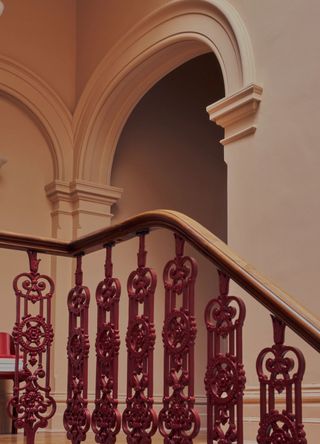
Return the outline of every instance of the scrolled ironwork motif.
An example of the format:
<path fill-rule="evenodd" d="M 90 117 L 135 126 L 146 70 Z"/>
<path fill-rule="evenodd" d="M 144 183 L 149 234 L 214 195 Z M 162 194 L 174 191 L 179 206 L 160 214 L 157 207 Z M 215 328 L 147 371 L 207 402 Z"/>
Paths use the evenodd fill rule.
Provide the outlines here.
<path fill-rule="evenodd" d="M 90 299 L 90 293 L 88 288 L 83 285 L 82 260 L 81 254 L 77 258 L 77 263 L 75 277 L 75 287 L 71 289 L 68 296 L 69 326 L 69 330 L 67 348 L 68 363 L 67 406 L 65 410 L 63 419 L 64 427 L 67 433 L 67 438 L 74 444 L 78 444 L 86 439 L 86 434 L 90 426 L 90 413 L 87 406 L 88 374 L 88 361 L 89 347 L 88 324 L 88 311 Z"/>
<path fill-rule="evenodd" d="M 28 273 L 21 273 L 14 279 L 13 284 L 14 291 L 16 296 L 25 299 L 29 301 L 33 304 L 42 300 L 51 299 L 54 292 L 54 284 L 51 278 L 45 275 L 38 273 L 38 269 L 41 259 L 37 259 L 37 253 L 33 251 L 29 250 L 28 253 L 30 272 Z"/>
<path fill-rule="evenodd" d="M 306 444 L 307 441 L 302 420 L 302 395 L 301 386 L 305 368 L 305 361 L 303 355 L 299 349 L 284 345 L 286 324 L 276 317 L 271 315 L 273 324 L 274 346 L 265 348 L 261 351 L 258 357 L 256 366 L 260 384 L 260 425 L 256 441 L 260 444 L 274 444 L 278 443 L 295 444 Z M 285 408 L 281 411 L 277 410 L 276 405 L 276 394 L 280 394 L 284 392 L 285 398 Z"/>
<path fill-rule="evenodd" d="M 197 266 L 194 259 L 184 255 L 184 241 L 179 235 L 175 234 L 176 257 L 166 264 L 163 275 L 165 291 L 165 320 L 162 334 L 165 352 L 164 363 L 164 372 L 165 376 L 164 385 L 163 407 L 159 414 L 159 430 L 166 444 L 176 443 L 191 444 L 193 439 L 197 436 L 200 428 L 200 420 L 199 415 L 194 406 L 194 343 L 196 335 L 196 324 L 194 316 L 194 289 L 197 272 Z"/>
<path fill-rule="evenodd" d="M 154 294 L 156 286 L 156 274 L 152 269 L 146 266 L 145 233 L 139 233 L 138 268 L 129 275 L 127 286 L 129 299 L 129 319 L 126 340 L 128 355 L 127 382 L 127 391 L 126 408 L 123 413 L 122 420 L 122 426 L 127 438 L 128 444 L 147 444 L 151 443 L 151 439 L 157 429 L 157 416 L 153 406 L 153 352 L 155 340 L 154 315 Z M 139 304 L 143 306 L 143 314 L 139 316 Z"/>
<path fill-rule="evenodd" d="M 208 442 L 216 441 L 218 444 L 222 444 L 235 442 L 239 444 L 243 444 L 243 396 L 246 379 L 242 359 L 242 330 L 245 317 L 245 305 L 239 297 L 229 296 L 229 277 L 218 270 L 220 294 L 206 305 L 205 319 L 208 335 L 208 361 L 205 379 L 205 386 L 207 397 L 207 418 Z"/>
<path fill-rule="evenodd" d="M 113 243 L 106 246 L 105 277 L 98 285 L 96 290 L 97 316 L 96 357 L 96 377 L 95 408 L 92 415 L 92 429 L 95 434 L 95 439 L 97 443 L 106 444 L 113 444 L 116 440 L 116 436 L 119 432 L 121 427 L 121 417 L 118 407 L 118 356 L 120 344 L 119 329 L 119 304 L 121 289 L 120 281 L 113 276 L 113 269 L 111 257 Z"/>
<path fill-rule="evenodd" d="M 16 359 L 13 395 L 8 405 L 8 409 L 10 416 L 14 410 L 17 414 L 14 419 L 16 428 L 24 428 L 27 444 L 34 444 L 35 434 L 38 429 L 47 427 L 49 419 L 53 417 L 56 410 L 56 402 L 50 394 L 51 390 L 50 383 L 50 350 L 54 335 L 51 323 L 51 300 L 54 293 L 54 284 L 51 278 L 38 272 L 40 260 L 35 251 L 28 251 L 29 265 L 30 269 L 29 273 L 21 273 L 13 280 L 13 286 L 16 297 L 16 321 L 12 333 L 15 349 Z M 19 357 L 23 355 L 23 369 L 19 371 Z M 30 303 L 38 308 L 38 314 L 34 314 L 35 308 L 30 312 Z"/>

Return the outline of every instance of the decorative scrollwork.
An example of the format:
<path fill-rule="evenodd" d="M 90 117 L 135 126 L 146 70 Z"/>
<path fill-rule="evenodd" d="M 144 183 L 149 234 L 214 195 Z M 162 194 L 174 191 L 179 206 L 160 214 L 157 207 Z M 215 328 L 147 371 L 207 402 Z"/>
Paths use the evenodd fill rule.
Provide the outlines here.
<path fill-rule="evenodd" d="M 90 425 L 90 413 L 87 407 L 87 400 L 83 396 L 84 389 L 85 389 L 83 381 L 74 376 L 73 375 L 70 388 L 72 393 L 72 398 L 68 397 L 66 410 L 65 410 L 63 419 L 64 427 L 67 433 L 67 437 L 71 442 L 75 444 L 86 440 L 86 434 L 89 429 Z"/>
<path fill-rule="evenodd" d="M 300 350 L 296 348 L 284 345 L 286 324 L 272 315 L 274 339 L 274 346 L 265 348 L 261 351 L 257 359 L 257 371 L 260 383 L 260 399 L 261 407 L 260 426 L 257 438 L 257 442 L 261 444 L 269 443 L 272 444 L 278 443 L 307 444 L 306 435 L 303 429 L 302 416 L 302 402 L 301 387 L 305 366 L 304 358 Z M 285 392 L 285 408 L 281 413 L 276 409 L 275 400 L 275 391 L 280 394 Z M 293 399 L 295 405 L 293 408 Z"/>
<path fill-rule="evenodd" d="M 185 352 L 189 347 L 193 345 L 196 335 L 196 324 L 194 316 L 189 316 L 187 310 L 178 310 L 174 309 L 168 316 L 165 321 L 163 331 L 163 339 L 166 349 L 170 351 L 170 353 L 175 354 L 180 354 Z"/>
<path fill-rule="evenodd" d="M 87 287 L 79 286 L 74 287 L 69 293 L 68 298 L 68 308 L 69 312 L 76 316 L 80 316 L 81 312 L 87 308 L 89 304 L 90 298 L 90 293 Z"/>
<path fill-rule="evenodd" d="M 84 328 L 75 328 L 72 333 L 68 340 L 67 351 L 67 355 L 70 363 L 74 370 L 79 368 L 83 364 L 83 360 L 87 358 L 89 354 L 89 347 L 90 349 L 88 333 L 87 335 Z"/>
<path fill-rule="evenodd" d="M 16 420 L 16 428 L 25 428 L 30 437 L 34 435 L 30 426 L 35 426 L 34 433 L 37 428 L 46 428 L 48 421 L 55 414 L 56 408 L 56 401 L 49 395 L 47 390 L 42 388 L 37 382 L 34 374 L 29 373 L 25 380 L 25 384 L 21 389 L 21 395 L 19 400 L 17 403 L 17 398 L 13 397 L 9 402 L 9 412 L 13 408 L 15 408 L 18 414 L 18 418 Z M 39 378 L 45 378 L 45 372 L 40 368 L 35 375 Z"/>
<path fill-rule="evenodd" d="M 200 418 L 194 407 L 194 343 L 196 335 L 196 325 L 194 315 L 194 288 L 197 271 L 197 266 L 194 259 L 183 255 L 184 241 L 180 236 L 175 235 L 176 257 L 168 262 L 165 267 L 163 276 L 166 295 L 166 306 L 164 326 L 162 334 L 165 352 L 164 371 L 166 375 L 163 402 L 163 407 L 159 414 L 159 429 L 166 443 L 177 443 L 191 444 L 193 439 L 197 436 L 200 428 Z M 183 298 L 179 307 L 178 297 Z"/>
<path fill-rule="evenodd" d="M 32 251 L 27 252 L 29 256 L 30 272 L 28 273 L 21 273 L 14 279 L 13 284 L 14 291 L 17 297 L 21 297 L 26 299 L 32 302 L 33 304 L 41 300 L 50 299 L 54 292 L 54 285 L 53 280 L 49 277 L 45 275 L 38 273 L 38 269 L 40 261 L 37 257 L 36 253 Z"/>
<path fill-rule="evenodd" d="M 242 359 L 242 331 L 245 315 L 245 307 L 243 301 L 239 298 L 229 295 L 229 277 L 223 273 L 219 271 L 219 279 L 220 293 L 218 297 L 213 299 L 207 304 L 205 312 L 205 320 L 208 333 L 208 361 L 205 379 L 205 387 L 207 395 L 208 415 L 208 439 L 215 440 L 220 444 L 236 442 L 243 442 L 243 420 L 242 413 L 243 395 L 246 379 Z M 227 339 L 227 350 L 222 352 L 222 341 Z"/>
<path fill-rule="evenodd" d="M 274 410 L 265 416 L 264 420 L 259 430 L 259 434 L 256 441 L 260 444 L 307 444 L 306 435 L 302 424 L 296 424 L 294 415 L 289 414 L 285 411 L 281 412 Z"/>
<path fill-rule="evenodd" d="M 242 397 L 246 379 L 243 364 L 238 361 L 235 356 L 232 356 L 227 354 L 218 356 L 208 364 L 208 366 L 205 378 L 205 385 L 207 394 L 210 398 L 210 400 L 214 405 L 221 404 L 229 404 L 229 406 L 236 404 L 239 397 Z"/>
<path fill-rule="evenodd" d="M 67 433 L 67 438 L 74 444 L 78 444 L 86 439 L 86 433 L 90 427 L 90 413 L 87 407 L 88 364 L 89 345 L 88 328 L 88 310 L 90 298 L 90 293 L 88 288 L 83 285 L 83 275 L 81 267 L 82 264 L 81 255 L 77 256 L 77 264 L 75 276 L 75 286 L 69 293 L 68 299 L 69 321 L 69 334 L 67 347 L 68 365 L 68 380 L 67 389 L 68 393 L 67 404 L 63 419 L 65 429 Z"/>
<path fill-rule="evenodd" d="M 111 397 L 112 387 L 108 390 L 101 389 L 103 393 L 100 399 L 95 402 L 95 409 L 92 415 L 92 429 L 96 436 L 96 442 L 101 443 L 108 443 L 112 444 L 116 442 L 116 435 L 120 432 L 121 417 L 120 413 L 117 409 L 118 402 Z"/>
<path fill-rule="evenodd" d="M 187 256 L 180 259 L 179 262 L 176 259 L 169 261 L 164 270 L 164 284 L 165 288 L 170 288 L 175 294 L 179 295 L 187 288 L 189 284 L 188 280 L 193 278 L 193 275 L 197 273 L 197 267 L 196 263 L 193 258 Z"/>
<path fill-rule="evenodd" d="M 156 275 L 154 271 L 146 266 L 145 233 L 141 233 L 139 237 L 138 268 L 129 275 L 127 287 L 129 299 L 129 319 L 126 340 L 128 355 L 127 390 L 126 408 L 123 413 L 122 420 L 123 429 L 127 437 L 128 444 L 151 443 L 151 437 L 156 432 L 157 426 L 157 415 L 153 408 L 153 394 L 152 390 L 153 370 L 153 350 L 155 341 L 154 316 L 154 293 L 156 285 Z M 144 304 L 144 315 L 138 316 L 138 304 Z"/>
<path fill-rule="evenodd" d="M 96 292 L 96 298 L 97 306 L 105 310 L 106 311 L 110 311 L 113 305 L 119 302 L 121 287 L 120 289 L 120 284 L 118 279 L 108 278 L 103 281 L 99 283 Z"/>
<path fill-rule="evenodd" d="M 222 337 L 227 337 L 232 331 L 236 329 L 239 323 L 242 324 L 244 318 L 245 308 L 242 300 L 236 297 L 230 296 L 226 298 L 222 295 L 216 299 L 213 299 L 207 304 L 205 312 L 205 321 L 208 330 L 213 332 Z M 235 306 L 231 305 L 233 302 Z"/>
<path fill-rule="evenodd" d="M 151 270 L 147 268 L 141 267 L 134 271 L 130 275 L 128 281 L 128 294 L 130 298 L 134 298 L 138 302 L 143 303 L 146 298 L 154 291 L 153 285 L 154 281 L 154 276 Z"/>
<path fill-rule="evenodd" d="M 128 328 L 126 339 L 126 343 L 130 357 L 143 359 L 148 352 L 148 351 L 153 349 L 155 341 L 155 331 L 153 323 L 150 323 L 148 317 L 144 316 L 137 316 L 136 318 L 130 321 Z"/>
<path fill-rule="evenodd" d="M 8 405 L 8 411 L 12 417 L 14 409 L 18 415 L 14 418 L 16 428 L 24 428 L 28 443 L 33 442 L 37 429 L 46 427 L 49 419 L 53 416 L 56 410 L 56 402 L 50 394 L 51 389 L 49 384 L 50 378 L 50 350 L 54 335 L 51 323 L 51 300 L 54 290 L 54 284 L 50 277 L 38 273 L 39 261 L 36 251 L 28 251 L 30 272 L 20 274 L 12 281 L 16 297 L 16 307 L 17 319 L 12 332 L 15 349 L 15 353 L 18 358 L 23 354 L 23 371 L 19 367 L 19 358 L 16 361 L 13 396 Z M 35 304 L 39 303 L 38 314 L 30 314 L 29 309 L 29 303 Z M 45 385 L 40 385 L 43 380 Z"/>
<path fill-rule="evenodd" d="M 121 289 L 119 280 L 113 277 L 113 269 L 111 260 L 112 244 L 106 246 L 105 279 L 99 283 L 96 290 L 96 300 L 98 311 L 98 320 L 96 342 L 95 346 L 97 358 L 96 365 L 96 391 L 95 408 L 92 415 L 92 429 L 95 435 L 95 439 L 97 443 L 106 444 L 114 444 L 121 427 L 121 415 L 117 408 L 118 404 L 117 396 L 118 392 L 117 386 L 118 382 L 118 356 L 120 344 L 119 330 L 119 304 Z M 109 321 L 107 321 L 107 313 L 109 313 Z"/>
<path fill-rule="evenodd" d="M 97 335 L 96 346 L 97 357 L 100 363 L 107 365 L 111 365 L 113 360 L 118 354 L 120 346 L 120 339 L 119 332 L 112 323 L 104 323 L 101 330 Z"/>
<path fill-rule="evenodd" d="M 144 388 L 137 392 L 133 397 L 127 400 L 127 406 L 123 414 L 122 420 L 123 422 L 123 429 L 127 437 L 128 444 L 135 444 L 140 443 L 151 444 L 151 438 L 157 430 L 157 416 L 152 407 L 153 402 L 141 393 Z"/>
<path fill-rule="evenodd" d="M 47 323 L 46 319 L 40 315 L 33 316 L 30 314 L 22 317 L 20 324 L 19 322 L 15 323 L 12 335 L 14 340 L 19 343 L 21 352 L 43 353 L 46 351 L 47 347 L 51 345 L 54 335 L 52 325 Z"/>
<path fill-rule="evenodd" d="M 182 396 L 180 390 L 176 389 L 170 397 L 164 399 L 164 407 L 159 414 L 159 426 L 161 434 L 166 437 L 166 442 L 174 443 L 178 444 L 182 442 L 186 444 L 192 443 L 192 440 L 198 435 L 200 427 L 200 419 L 197 411 L 193 409 L 194 400 L 190 398 Z"/>

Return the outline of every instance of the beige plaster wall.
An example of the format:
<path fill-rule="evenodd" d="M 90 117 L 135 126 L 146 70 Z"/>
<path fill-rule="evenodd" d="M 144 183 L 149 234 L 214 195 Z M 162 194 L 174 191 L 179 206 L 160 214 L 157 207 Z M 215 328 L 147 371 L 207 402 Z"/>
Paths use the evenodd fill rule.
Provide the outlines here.
<path fill-rule="evenodd" d="M 0 19 L 0 54 L 4 55 L 15 60 L 36 73 L 52 87 L 60 96 L 69 108 L 73 109 L 75 102 L 76 48 L 75 27 L 76 29 L 75 14 L 76 0 L 50 0 L 46 1 L 38 0 L 23 1 L 19 0 L 9 0 L 4 2 L 5 9 Z"/>
<path fill-rule="evenodd" d="M 171 0 L 137 0 L 133 1 L 103 0 L 77 0 L 77 96 L 79 97 L 85 85 L 96 67 L 107 53 L 128 30 L 144 17 L 159 7 Z"/>

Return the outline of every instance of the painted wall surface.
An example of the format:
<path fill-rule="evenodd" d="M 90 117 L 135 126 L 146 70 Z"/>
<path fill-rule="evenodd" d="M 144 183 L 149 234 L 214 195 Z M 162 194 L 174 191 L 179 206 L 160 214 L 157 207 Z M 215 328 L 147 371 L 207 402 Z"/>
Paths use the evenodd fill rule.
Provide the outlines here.
<path fill-rule="evenodd" d="M 76 48 L 75 29 L 76 25 L 75 18 L 75 10 L 76 0 L 65 1 L 61 0 L 55 1 L 30 0 L 26 1 L 16 0 L 4 1 L 5 9 L 1 17 L 0 34 L 0 54 L 13 59 L 33 71 L 50 85 L 61 97 L 69 108 L 73 109 L 75 101 L 75 52 Z"/>
<path fill-rule="evenodd" d="M 85 85 L 96 67 L 105 55 L 130 28 L 150 13 L 168 2 L 168 0 L 139 0 L 131 1 L 103 0 L 77 0 L 77 96 L 79 97 Z"/>

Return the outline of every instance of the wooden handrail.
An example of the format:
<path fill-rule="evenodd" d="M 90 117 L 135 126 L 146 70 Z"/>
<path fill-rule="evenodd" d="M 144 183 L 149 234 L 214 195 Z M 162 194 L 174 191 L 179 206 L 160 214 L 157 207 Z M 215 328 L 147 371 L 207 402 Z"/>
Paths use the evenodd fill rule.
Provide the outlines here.
<path fill-rule="evenodd" d="M 196 221 L 181 213 L 169 210 L 158 210 L 142 213 L 116 225 L 97 231 L 71 242 L 67 242 L 46 238 L 42 238 L 6 232 L 0 232 L 0 248 L 6 248 L 20 250 L 34 250 L 45 253 L 72 257 L 82 253 L 86 254 L 103 248 L 105 244 L 112 242 L 121 242 L 135 236 L 138 232 L 160 228 L 165 228 L 178 233 L 182 236 L 193 246 L 251 295 L 271 312 L 280 318 L 293 330 L 316 350 L 320 352 L 320 322 L 292 297 L 272 283 L 258 272 L 249 264 L 238 256 L 222 241 Z"/>

